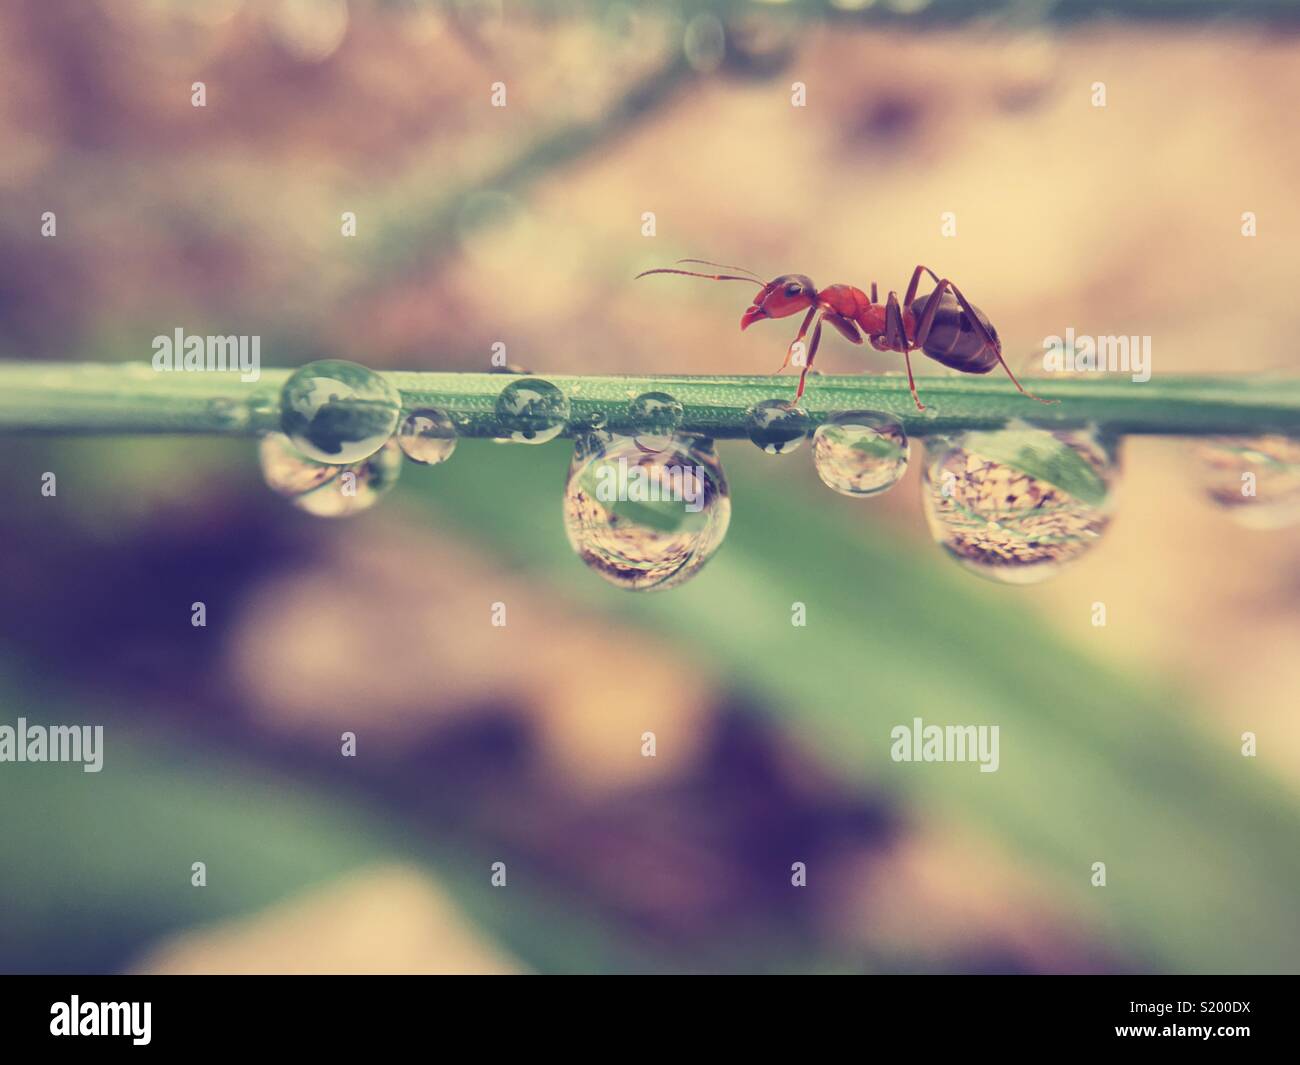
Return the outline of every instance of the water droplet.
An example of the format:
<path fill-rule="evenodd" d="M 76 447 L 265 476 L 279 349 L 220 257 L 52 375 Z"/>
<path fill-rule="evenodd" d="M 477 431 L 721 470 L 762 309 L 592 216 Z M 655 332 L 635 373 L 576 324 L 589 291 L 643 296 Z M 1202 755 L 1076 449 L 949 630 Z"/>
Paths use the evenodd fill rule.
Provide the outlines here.
<path fill-rule="evenodd" d="M 663 450 L 648 453 L 628 436 L 577 446 L 564 493 L 564 523 L 571 546 L 588 566 L 615 585 L 631 590 L 659 590 L 679 585 L 694 575 L 712 557 L 724 539 L 730 519 L 730 503 L 726 480 L 715 452 L 686 437 L 673 438 Z"/>
<path fill-rule="evenodd" d="M 342 360 L 322 360 L 304 365 L 287 378 L 281 394 L 281 429 L 304 456 L 326 463 L 343 464 L 358 462 L 375 453 L 393 434 L 400 418 L 401 400 L 399 392 L 381 375 L 361 365 Z"/>
<path fill-rule="evenodd" d="M 1214 438 L 1197 445 L 1197 454 L 1205 470 L 1204 483 L 1207 494 L 1241 526 L 1261 530 L 1277 529 L 1300 523 L 1300 440 L 1280 435 L 1266 435 L 1252 438 Z"/>
<path fill-rule="evenodd" d="M 675 398 L 665 392 L 649 392 L 638 396 L 631 401 L 628 408 L 628 417 L 631 431 L 643 448 L 655 451 L 662 450 L 669 446 L 683 419 L 684 411 L 682 404 Z"/>
<path fill-rule="evenodd" d="M 811 428 L 811 420 L 805 411 L 784 400 L 772 399 L 757 403 L 747 414 L 747 428 L 750 439 L 767 454 L 788 454 L 798 449 Z"/>
<path fill-rule="evenodd" d="M 842 494 L 857 497 L 871 496 L 886 491 L 899 481 L 905 473 L 910 453 L 910 444 L 902 426 L 888 415 L 867 411 L 847 411 L 834 414 L 815 431 L 813 443 L 814 464 L 825 485 Z"/>
<path fill-rule="evenodd" d="M 1006 430 L 997 432 L 963 434 L 938 443 L 927 457 L 923 487 L 924 510 L 933 537 L 952 557 L 977 574 L 1003 583 L 1031 584 L 1053 575 L 1061 565 L 1080 557 L 1096 543 L 1110 522 L 1110 494 L 1117 471 L 1112 455 L 1088 432 L 1048 432 L 1032 430 Z"/>
<path fill-rule="evenodd" d="M 570 414 L 569 400 L 559 388 L 544 379 L 531 377 L 514 381 L 505 387 L 496 399 L 495 410 L 497 418 L 512 441 L 530 444 L 544 444 L 554 439 L 563 432 Z"/>
<path fill-rule="evenodd" d="M 273 491 L 289 499 L 295 507 L 318 517 L 345 517 L 370 508 L 396 483 L 401 471 L 402 453 L 396 441 L 390 438 L 376 453 L 359 462 L 345 465 L 320 463 L 299 453 L 288 438 L 281 434 L 268 434 L 259 441 L 259 460 L 265 482 Z"/>
<path fill-rule="evenodd" d="M 457 439 L 456 429 L 450 414 L 435 408 L 424 408 L 412 412 L 404 420 L 397 435 L 398 444 L 407 457 L 418 463 L 432 465 L 440 463 L 448 459 L 455 450 Z"/>

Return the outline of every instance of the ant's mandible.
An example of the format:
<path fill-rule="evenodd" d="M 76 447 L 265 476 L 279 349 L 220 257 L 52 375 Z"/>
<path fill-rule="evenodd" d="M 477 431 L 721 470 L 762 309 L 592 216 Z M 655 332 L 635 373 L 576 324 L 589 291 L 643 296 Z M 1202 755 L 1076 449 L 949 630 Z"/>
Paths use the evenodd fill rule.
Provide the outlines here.
<path fill-rule="evenodd" d="M 797 335 L 791 343 L 781 369 L 789 365 L 795 348 L 814 327 L 795 399 L 801 398 L 820 343 L 823 323 L 828 322 L 853 344 L 862 344 L 863 334 L 878 351 L 896 351 L 904 355 L 911 394 L 919 411 L 925 409 L 918 396 L 910 362 L 910 351 L 919 350 L 939 363 L 964 373 L 985 374 L 1000 364 L 1021 394 L 1040 402 L 1053 403 L 1027 392 L 1003 359 L 998 334 L 985 314 L 970 303 L 955 285 L 922 264 L 915 268 L 902 301 L 891 290 L 885 304 L 878 303 L 876 283 L 871 284 L 871 296 L 851 285 L 834 284 L 820 290 L 807 275 L 782 274 L 766 284 L 751 270 L 699 259 L 681 259 L 678 263 L 692 263 L 740 272 L 736 274 L 709 274 L 669 268 L 647 270 L 636 277 L 665 273 L 719 280 L 745 281 L 759 286 L 760 291 L 741 319 L 741 330 L 764 318 L 778 319 L 806 311 Z M 923 273 L 929 274 L 937 286 L 925 296 L 915 295 Z"/>

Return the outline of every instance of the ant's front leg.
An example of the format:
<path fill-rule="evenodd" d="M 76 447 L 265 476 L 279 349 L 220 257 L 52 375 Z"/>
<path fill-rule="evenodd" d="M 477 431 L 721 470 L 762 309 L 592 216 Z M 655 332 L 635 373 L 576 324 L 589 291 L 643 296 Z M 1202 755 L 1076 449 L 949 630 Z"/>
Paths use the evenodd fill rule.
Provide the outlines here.
<path fill-rule="evenodd" d="M 813 319 L 821 307 L 815 304 L 808 311 L 795 338 L 791 341 L 782 364 L 774 374 L 778 374 L 785 368 L 791 364 L 792 357 L 796 346 L 801 344 L 803 339 L 806 334 Z"/>
<path fill-rule="evenodd" d="M 820 342 L 823 323 L 825 316 L 818 320 L 810 345 L 808 357 L 801 374 L 795 398 L 796 403 L 802 396 L 805 389 L 806 378 L 813 365 L 816 353 Z"/>

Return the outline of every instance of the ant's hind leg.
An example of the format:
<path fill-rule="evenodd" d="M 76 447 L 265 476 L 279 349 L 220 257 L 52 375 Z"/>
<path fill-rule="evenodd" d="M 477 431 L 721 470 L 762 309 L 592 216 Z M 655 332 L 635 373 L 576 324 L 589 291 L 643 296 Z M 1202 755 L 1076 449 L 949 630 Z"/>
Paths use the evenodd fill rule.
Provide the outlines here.
<path fill-rule="evenodd" d="M 909 387 L 911 394 L 918 411 L 924 411 L 926 408 L 919 398 L 910 363 L 910 352 L 906 349 L 903 351 L 908 378 Z"/>
<path fill-rule="evenodd" d="M 918 264 L 913 273 L 909 282 L 903 303 L 910 307 L 916 295 L 922 273 L 928 273 L 938 286 L 943 283 L 935 272 L 922 264 Z"/>
<path fill-rule="evenodd" d="M 999 363 L 1020 393 L 1038 402 L 1049 405 L 1059 403 L 1059 400 L 1045 399 L 1026 390 L 1021 384 L 1003 358 L 1000 343 L 980 319 L 971 305 L 956 286 L 945 280 L 944 284 L 947 284 L 974 325 L 980 332 L 987 348 L 993 351 Z M 932 299 L 932 303 L 938 302 Z"/>

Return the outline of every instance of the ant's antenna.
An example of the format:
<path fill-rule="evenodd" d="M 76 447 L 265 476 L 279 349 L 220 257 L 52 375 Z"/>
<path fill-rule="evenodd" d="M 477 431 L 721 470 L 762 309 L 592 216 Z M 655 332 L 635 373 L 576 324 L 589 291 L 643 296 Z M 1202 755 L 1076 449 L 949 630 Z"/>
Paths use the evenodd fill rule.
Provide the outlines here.
<path fill-rule="evenodd" d="M 753 271 L 747 268 L 715 262 L 707 260 L 692 258 L 684 258 L 676 261 L 676 264 L 691 263 L 718 267 L 722 269 L 736 271 L 753 276 L 758 280 L 758 275 Z"/>
<path fill-rule="evenodd" d="M 659 268 L 645 271 L 637 275 L 635 279 L 654 274 L 671 274 L 717 280 L 730 280 L 743 281 L 756 284 L 763 289 L 764 283 L 754 278 L 744 276 L 726 275 L 712 275 L 683 270 L 664 268 Z"/>

